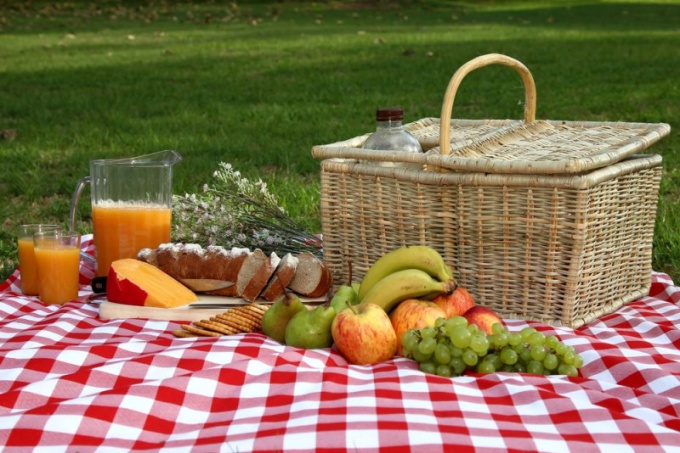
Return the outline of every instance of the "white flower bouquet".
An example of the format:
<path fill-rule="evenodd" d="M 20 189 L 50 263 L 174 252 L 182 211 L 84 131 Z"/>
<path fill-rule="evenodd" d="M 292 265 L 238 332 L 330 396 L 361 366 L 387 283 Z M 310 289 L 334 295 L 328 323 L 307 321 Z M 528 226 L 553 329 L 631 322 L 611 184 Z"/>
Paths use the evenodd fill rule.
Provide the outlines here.
<path fill-rule="evenodd" d="M 203 246 L 218 245 L 225 247 L 259 248 L 266 253 L 276 252 L 276 254 L 310 252 L 318 256 L 322 255 L 322 240 L 317 236 L 308 232 L 300 225 L 292 219 L 269 191 L 266 183 L 261 180 L 253 182 L 245 178 L 228 163 L 221 162 L 218 169 L 213 175 L 215 179 L 213 186 L 205 184 L 201 193 L 173 197 L 173 223 L 172 238 L 174 242 L 196 243 Z"/>

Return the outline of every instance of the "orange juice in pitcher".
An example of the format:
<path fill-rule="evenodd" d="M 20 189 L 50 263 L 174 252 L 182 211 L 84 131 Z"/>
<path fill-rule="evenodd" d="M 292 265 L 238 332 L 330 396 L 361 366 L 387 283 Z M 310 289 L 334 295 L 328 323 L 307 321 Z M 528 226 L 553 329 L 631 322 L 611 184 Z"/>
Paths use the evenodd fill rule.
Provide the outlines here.
<path fill-rule="evenodd" d="M 155 248 L 162 244 L 170 241 L 171 221 L 171 208 L 160 205 L 113 204 L 100 204 L 92 207 L 92 217 L 98 276 L 105 276 L 112 262 L 118 259 L 136 257 L 139 251 L 144 248 Z"/>
<path fill-rule="evenodd" d="M 97 278 L 107 276 L 111 262 L 119 259 L 136 257 L 139 251 L 144 248 L 156 248 L 162 243 L 170 241 L 171 232 L 172 172 L 173 165 L 181 160 L 181 156 L 176 152 L 170 150 L 128 159 L 99 159 L 90 162 L 90 175 L 80 180 L 73 197 L 70 214 L 70 226 L 74 228 L 76 210 L 80 192 L 86 183 L 90 183 L 94 244 L 97 264 L 96 271 Z"/>

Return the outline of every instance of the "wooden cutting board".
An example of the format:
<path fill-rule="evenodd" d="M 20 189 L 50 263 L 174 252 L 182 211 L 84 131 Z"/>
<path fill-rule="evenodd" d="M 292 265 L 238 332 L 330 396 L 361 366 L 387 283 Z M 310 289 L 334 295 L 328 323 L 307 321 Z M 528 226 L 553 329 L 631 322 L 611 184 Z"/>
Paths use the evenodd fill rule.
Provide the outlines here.
<path fill-rule="evenodd" d="M 121 304 L 103 300 L 99 307 L 99 318 L 103 320 L 118 319 L 150 319 L 172 321 L 184 321 L 191 322 L 206 319 L 225 312 L 232 307 L 249 304 L 244 299 L 231 297 L 197 294 L 199 301 L 180 307 L 171 309 Z M 303 302 L 310 305 L 323 303 L 324 299 L 300 298 Z M 271 301 L 257 300 L 254 302 L 263 305 L 270 305 Z"/>

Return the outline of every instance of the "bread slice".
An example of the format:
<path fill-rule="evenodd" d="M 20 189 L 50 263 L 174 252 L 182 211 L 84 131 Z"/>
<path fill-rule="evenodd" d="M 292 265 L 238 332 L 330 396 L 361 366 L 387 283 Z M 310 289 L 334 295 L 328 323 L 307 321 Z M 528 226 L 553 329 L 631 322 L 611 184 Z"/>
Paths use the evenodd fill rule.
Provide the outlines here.
<path fill-rule="evenodd" d="M 283 293 L 290 283 L 295 275 L 299 259 L 290 253 L 286 253 L 281 260 L 274 274 L 260 295 L 261 298 L 270 301 L 277 299 Z"/>
<path fill-rule="evenodd" d="M 297 255 L 298 263 L 295 275 L 289 285 L 290 289 L 299 294 L 310 297 L 320 297 L 326 294 L 332 288 L 332 274 L 323 261 L 319 259 L 309 252 L 304 252 Z"/>
<path fill-rule="evenodd" d="M 261 249 L 255 249 L 246 259 L 242 265 L 236 281 L 236 292 L 237 296 L 249 301 L 255 300 L 266 284 L 280 262 L 280 258 L 273 252 L 269 257 Z"/>

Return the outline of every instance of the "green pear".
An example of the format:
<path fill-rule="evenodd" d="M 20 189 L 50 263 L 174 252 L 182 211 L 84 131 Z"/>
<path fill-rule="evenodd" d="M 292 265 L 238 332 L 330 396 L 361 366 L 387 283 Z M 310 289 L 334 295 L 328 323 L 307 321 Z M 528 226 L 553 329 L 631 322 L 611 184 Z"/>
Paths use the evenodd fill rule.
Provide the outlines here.
<path fill-rule="evenodd" d="M 353 286 L 347 285 L 341 285 L 334 294 L 329 304 L 335 309 L 336 315 L 342 311 L 352 305 L 358 304 L 358 295 L 356 291 Z"/>
<path fill-rule="evenodd" d="M 261 327 L 264 334 L 281 343 L 284 343 L 286 328 L 290 321 L 297 313 L 308 311 L 306 306 L 302 302 L 298 296 L 291 292 L 287 291 L 279 299 L 275 301 L 265 313 L 262 319 Z"/>
<path fill-rule="evenodd" d="M 332 323 L 336 313 L 334 308 L 328 302 L 311 310 L 302 311 L 294 315 L 288 324 L 285 330 L 285 342 L 287 345 L 310 349 L 328 348 L 332 346 L 333 342 L 331 330 Z"/>

